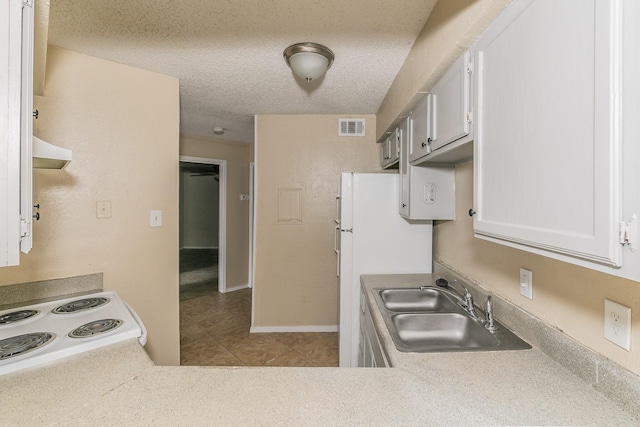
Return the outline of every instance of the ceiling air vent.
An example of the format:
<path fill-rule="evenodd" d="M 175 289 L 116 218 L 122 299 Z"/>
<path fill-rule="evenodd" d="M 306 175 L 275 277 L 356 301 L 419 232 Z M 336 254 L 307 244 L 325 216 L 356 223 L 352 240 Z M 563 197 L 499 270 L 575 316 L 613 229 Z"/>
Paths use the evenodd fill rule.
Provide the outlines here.
<path fill-rule="evenodd" d="M 365 119 L 339 119 L 339 136 L 365 136 Z"/>

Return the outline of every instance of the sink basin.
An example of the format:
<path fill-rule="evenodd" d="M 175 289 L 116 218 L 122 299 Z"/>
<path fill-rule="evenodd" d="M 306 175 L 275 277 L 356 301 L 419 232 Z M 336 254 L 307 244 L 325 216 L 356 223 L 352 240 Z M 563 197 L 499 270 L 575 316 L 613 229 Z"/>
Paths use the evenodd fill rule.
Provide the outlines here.
<path fill-rule="evenodd" d="M 399 340 L 408 351 L 424 352 L 429 351 L 449 351 L 479 349 L 488 349 L 499 345 L 499 340 L 481 325 L 467 315 L 456 313 L 445 313 L 419 314 L 412 313 L 392 315 L 392 322 L 396 329 Z"/>
<path fill-rule="evenodd" d="M 438 352 L 515 350 L 530 349 L 530 345 L 518 337 L 497 321 L 493 322 L 498 330 L 490 332 L 476 319 L 470 316 L 457 302 L 457 296 L 449 290 L 432 287 L 420 288 L 374 288 L 374 296 L 386 325 L 397 349 L 403 352 Z M 476 306 L 480 318 L 484 319 L 484 312 Z"/>
<path fill-rule="evenodd" d="M 385 308 L 390 311 L 397 312 L 433 311 L 440 312 L 453 312 L 457 311 L 457 306 L 443 293 L 435 289 L 402 288 L 396 289 L 385 289 L 378 292 Z"/>

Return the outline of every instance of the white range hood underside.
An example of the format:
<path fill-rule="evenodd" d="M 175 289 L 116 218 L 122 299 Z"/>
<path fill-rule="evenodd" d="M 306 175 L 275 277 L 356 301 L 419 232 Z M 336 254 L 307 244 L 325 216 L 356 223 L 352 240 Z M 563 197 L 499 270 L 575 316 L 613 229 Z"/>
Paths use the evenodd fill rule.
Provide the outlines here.
<path fill-rule="evenodd" d="M 33 135 L 33 145 L 32 150 L 33 164 L 33 168 L 48 169 L 63 169 L 72 159 L 72 151 L 69 149 L 62 148 L 46 142 Z"/>

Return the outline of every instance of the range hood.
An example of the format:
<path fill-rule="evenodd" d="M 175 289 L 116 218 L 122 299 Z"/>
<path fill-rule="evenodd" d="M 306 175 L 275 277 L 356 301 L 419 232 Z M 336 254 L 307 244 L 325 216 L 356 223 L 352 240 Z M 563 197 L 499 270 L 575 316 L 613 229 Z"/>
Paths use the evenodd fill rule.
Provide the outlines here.
<path fill-rule="evenodd" d="M 32 148 L 33 168 L 48 169 L 63 169 L 72 159 L 72 151 L 69 149 L 62 148 L 41 140 L 34 135 L 32 140 L 33 142 Z"/>

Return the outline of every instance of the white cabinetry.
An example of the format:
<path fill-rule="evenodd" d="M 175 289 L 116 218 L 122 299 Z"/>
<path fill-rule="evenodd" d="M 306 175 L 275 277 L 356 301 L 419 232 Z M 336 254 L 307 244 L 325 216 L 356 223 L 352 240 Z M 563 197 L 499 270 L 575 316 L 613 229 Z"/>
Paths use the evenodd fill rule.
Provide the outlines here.
<path fill-rule="evenodd" d="M 441 148 L 455 142 L 456 148 L 471 142 L 473 138 L 472 126 L 471 77 L 472 68 L 470 51 L 466 51 L 444 74 L 412 111 L 410 122 L 412 130 L 411 149 L 409 158 L 410 162 L 414 164 L 437 159 L 440 154 L 439 150 L 448 152 L 446 161 L 453 161 L 470 156 L 470 150 L 454 154 Z M 436 161 L 442 162 L 443 158 Z"/>
<path fill-rule="evenodd" d="M 33 4 L 29 2 L 23 7 L 23 0 L 5 0 L 0 7 L 0 66 L 5 72 L 0 73 L 0 267 L 19 264 L 19 251 L 28 252 L 31 248 L 31 202 L 32 165 L 31 148 L 32 126 L 31 117 L 32 101 Z"/>
<path fill-rule="evenodd" d="M 621 266 L 621 246 L 618 242 L 621 199 L 620 87 L 621 77 L 621 2 L 605 0 L 521 0 L 511 4 L 480 38 L 475 47 L 476 100 L 475 111 L 474 195 L 475 205 L 474 229 L 477 237 L 572 262 L 577 259 L 609 266 Z"/>
<path fill-rule="evenodd" d="M 395 129 L 380 143 L 381 163 L 381 167 L 385 169 L 397 164 L 399 159 L 400 150 L 399 141 L 399 137 L 397 129 Z"/>
<path fill-rule="evenodd" d="M 432 137 L 431 132 L 431 98 L 430 94 L 426 94 L 424 98 L 420 101 L 412 111 L 408 120 L 408 124 L 410 131 L 409 162 L 413 162 L 427 155 L 431 150 Z"/>
<path fill-rule="evenodd" d="M 471 130 L 472 115 L 471 110 L 471 76 L 470 53 L 467 51 L 455 62 L 433 87 L 430 91 L 432 116 L 431 123 L 431 151 L 434 151 L 454 141 L 464 138 L 469 141 L 472 139 Z"/>
<path fill-rule="evenodd" d="M 399 208 L 400 215 L 407 219 L 416 220 L 446 220 L 455 219 L 455 172 L 453 166 L 447 165 L 437 165 L 425 164 L 416 166 L 409 164 L 409 142 L 411 137 L 410 118 L 401 123 L 398 128 L 398 133 L 400 140 L 400 154 L 399 171 L 400 175 Z"/>
<path fill-rule="evenodd" d="M 364 290 L 361 289 L 360 314 L 360 344 L 358 362 L 358 367 L 390 367 L 386 355 L 379 340 L 367 302 Z"/>

